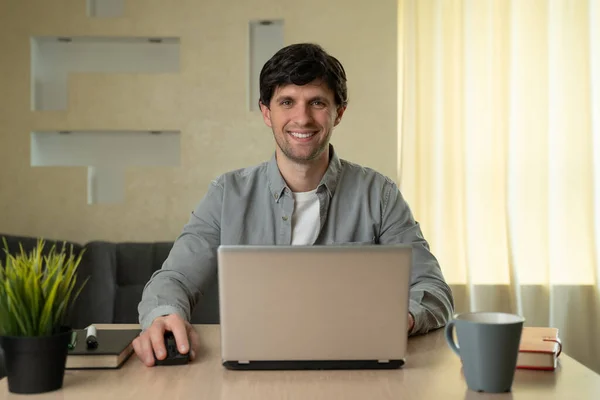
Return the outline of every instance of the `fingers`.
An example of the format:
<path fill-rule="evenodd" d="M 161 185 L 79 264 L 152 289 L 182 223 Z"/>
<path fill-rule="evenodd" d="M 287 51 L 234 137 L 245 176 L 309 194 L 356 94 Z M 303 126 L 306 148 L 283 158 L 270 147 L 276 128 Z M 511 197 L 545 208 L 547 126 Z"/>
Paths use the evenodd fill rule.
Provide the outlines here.
<path fill-rule="evenodd" d="M 154 353 L 153 351 L 149 333 L 147 331 L 144 332 L 134 340 L 132 344 L 135 352 L 138 357 L 145 365 L 150 367 L 154 365 Z"/>
<path fill-rule="evenodd" d="M 164 335 L 166 329 L 165 325 L 162 321 L 158 321 L 156 324 L 152 324 L 148 331 L 147 331 L 150 339 L 151 345 L 153 352 L 152 356 L 156 355 L 156 358 L 163 360 L 167 355 L 166 351 Z"/>
<path fill-rule="evenodd" d="M 145 365 L 150 367 L 154 365 L 154 352 L 152 346 L 151 340 L 150 339 L 150 335 L 146 332 L 142 338 L 141 344 L 141 348 L 142 352 L 140 357 L 142 361 Z"/>
<path fill-rule="evenodd" d="M 145 339 L 145 333 L 142 333 L 142 334 L 133 340 L 132 344 L 135 352 L 139 359 L 145 364 L 149 366 L 146 362 L 147 357 L 146 356 L 146 351 L 145 347 L 148 347 L 143 345 Z"/>
<path fill-rule="evenodd" d="M 166 350 L 164 346 L 164 337 L 165 325 L 161 317 L 154 320 L 151 326 L 145 331 L 140 334 L 133 342 L 133 347 L 136 354 L 141 361 L 147 366 L 153 366 L 155 362 L 154 355 L 161 354 L 162 360 L 166 355 Z"/>
<path fill-rule="evenodd" d="M 135 353 L 141 361 L 142 359 L 143 361 L 143 352 L 141 346 L 141 335 L 140 335 L 133 340 L 132 345 Z"/>
<path fill-rule="evenodd" d="M 415 322 L 412 313 L 409 312 L 408 315 L 408 332 L 410 333 L 414 327 Z"/>
<path fill-rule="evenodd" d="M 188 339 L 188 331 L 186 326 L 186 322 L 179 315 L 173 314 L 166 317 L 164 321 L 167 329 L 171 331 L 174 335 L 177 346 L 180 353 L 185 354 L 190 350 L 190 345 Z"/>
<path fill-rule="evenodd" d="M 198 336 L 192 325 L 175 313 L 170 315 L 156 318 L 148 329 L 143 332 L 133 342 L 133 347 L 136 354 L 141 361 L 148 367 L 155 365 L 155 354 L 157 359 L 162 360 L 167 356 L 164 339 L 164 335 L 166 331 L 172 331 L 180 353 L 185 354 L 189 351 L 191 360 L 195 359 L 196 353 L 198 346 Z"/>
<path fill-rule="evenodd" d="M 199 339 L 198 334 L 192 325 L 186 322 L 186 326 L 191 348 L 190 351 L 190 356 L 191 360 L 194 360 L 199 347 Z"/>

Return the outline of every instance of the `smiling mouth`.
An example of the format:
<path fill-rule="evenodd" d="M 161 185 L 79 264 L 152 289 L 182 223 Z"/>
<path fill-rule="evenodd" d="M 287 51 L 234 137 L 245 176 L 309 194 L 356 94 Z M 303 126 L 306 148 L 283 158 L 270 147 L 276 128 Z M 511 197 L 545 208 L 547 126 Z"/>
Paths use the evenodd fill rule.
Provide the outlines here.
<path fill-rule="evenodd" d="M 316 135 L 316 132 L 300 132 L 288 131 L 289 134 L 295 138 L 300 139 L 306 139 L 310 138 L 315 135 Z"/>

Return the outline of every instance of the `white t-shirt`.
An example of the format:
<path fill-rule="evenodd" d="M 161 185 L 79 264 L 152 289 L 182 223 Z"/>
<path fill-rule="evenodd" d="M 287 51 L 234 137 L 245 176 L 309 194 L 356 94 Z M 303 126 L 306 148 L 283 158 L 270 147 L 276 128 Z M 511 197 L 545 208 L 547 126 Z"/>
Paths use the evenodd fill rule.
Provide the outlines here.
<path fill-rule="evenodd" d="M 301 192 L 293 193 L 295 204 L 292 220 L 292 245 L 312 245 L 317 238 L 320 226 L 320 203 L 315 190 L 308 192 Z"/>

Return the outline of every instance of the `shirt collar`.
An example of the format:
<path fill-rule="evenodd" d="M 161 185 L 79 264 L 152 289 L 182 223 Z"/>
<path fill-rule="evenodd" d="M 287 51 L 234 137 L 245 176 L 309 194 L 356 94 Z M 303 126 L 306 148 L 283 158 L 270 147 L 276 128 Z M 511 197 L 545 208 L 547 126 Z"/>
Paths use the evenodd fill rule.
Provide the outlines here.
<path fill-rule="evenodd" d="M 334 149 L 333 145 L 329 144 L 329 164 L 327 170 L 322 178 L 318 187 L 325 186 L 331 198 L 335 192 L 341 173 L 341 162 Z M 287 185 L 278 168 L 275 154 L 274 153 L 267 165 L 267 175 L 271 192 L 275 200 L 279 200 L 283 192 Z"/>

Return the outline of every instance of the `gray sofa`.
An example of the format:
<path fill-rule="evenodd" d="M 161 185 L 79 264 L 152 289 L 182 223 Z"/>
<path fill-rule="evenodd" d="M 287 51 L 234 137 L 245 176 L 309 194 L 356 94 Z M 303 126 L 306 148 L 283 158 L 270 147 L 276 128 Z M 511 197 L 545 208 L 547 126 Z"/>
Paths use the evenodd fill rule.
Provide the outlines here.
<path fill-rule="evenodd" d="M 84 255 L 78 270 L 78 284 L 89 278 L 78 299 L 68 322 L 70 326 L 76 329 L 83 328 L 92 323 L 138 323 L 137 308 L 144 286 L 154 271 L 161 268 L 173 245 L 173 242 L 157 242 L 143 243 L 135 242 L 117 243 L 101 241 L 93 241 L 85 244 L 67 242 L 67 247 L 72 245 L 75 253 L 85 249 Z M 218 287 L 216 277 L 200 303 L 194 310 L 191 323 L 214 324 L 219 323 Z M 0 262 L 4 262 L 6 258 L 2 238 L 6 238 L 10 254 L 19 252 L 19 243 L 27 251 L 34 249 L 38 238 L 9 235 L 0 233 Z M 45 251 L 49 250 L 54 243 L 60 248 L 64 242 L 46 240 Z M 0 378 L 4 376 L 3 355 L 0 348 Z"/>

